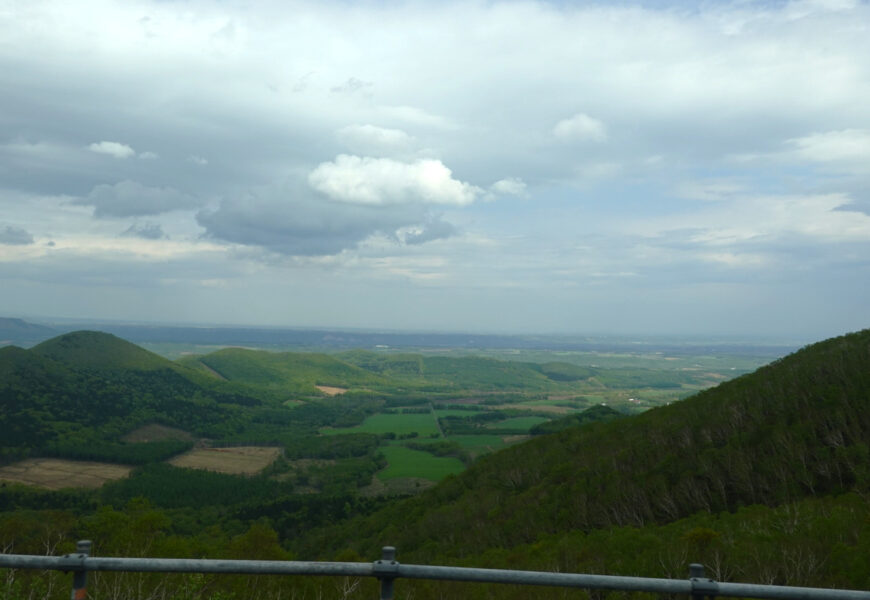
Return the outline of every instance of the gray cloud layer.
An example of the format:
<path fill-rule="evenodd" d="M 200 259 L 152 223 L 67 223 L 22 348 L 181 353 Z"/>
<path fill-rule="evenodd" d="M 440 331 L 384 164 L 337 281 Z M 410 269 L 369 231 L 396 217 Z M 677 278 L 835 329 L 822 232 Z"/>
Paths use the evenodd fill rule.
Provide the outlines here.
<path fill-rule="evenodd" d="M 94 207 L 94 214 L 98 217 L 123 217 L 153 215 L 176 210 L 192 209 L 200 206 L 202 202 L 193 197 L 170 188 L 160 187 L 149 187 L 133 181 L 123 181 L 113 185 L 102 184 L 95 187 L 86 197 L 75 200 L 75 204 Z"/>
<path fill-rule="evenodd" d="M 34 240 L 33 236 L 24 229 L 17 227 L 8 225 L 0 227 L 0 244 L 15 245 L 25 245 L 32 244 Z"/>
<path fill-rule="evenodd" d="M 262 298 L 285 296 L 295 280 L 317 288 L 289 314 L 282 303 L 264 301 L 257 314 L 269 322 L 329 323 L 320 291 L 343 290 L 364 302 L 335 304 L 332 311 L 360 325 L 389 326 L 405 305 L 432 306 L 432 312 L 407 310 L 407 323 L 468 327 L 509 328 L 527 318 L 544 328 L 581 330 L 628 320 L 648 328 L 683 327 L 681 317 L 740 324 L 734 314 L 761 315 L 745 331 L 782 318 L 769 299 L 792 295 L 789 313 L 818 330 L 865 325 L 870 317 L 870 208 L 870 38 L 861 25 L 870 21 L 870 4 L 851 0 L 793 0 L 786 2 L 560 3 L 530 0 L 512 2 L 344 4 L 264 1 L 253 6 L 207 0 L 184 3 L 45 0 L 0 11 L 0 121 L 0 277 L 8 307 L 26 309 L 35 302 L 23 282 L 41 272 L 42 299 L 64 296 L 50 290 L 52 275 L 86 262 L 89 281 L 114 281 L 116 272 L 128 272 L 154 316 L 207 310 L 217 319 L 233 319 L 246 293 Z M 199 286 L 229 291 L 194 305 L 167 282 L 188 280 L 201 264 Z M 110 310 L 124 305 L 124 288 L 109 307 L 82 287 L 76 306 Z M 522 312 L 537 303 L 548 304 L 545 311 Z"/>
<path fill-rule="evenodd" d="M 428 224 L 431 219 L 425 206 L 418 204 L 404 204 L 382 205 L 347 203 L 332 200 L 300 187 L 301 188 L 264 189 L 240 198 L 224 200 L 216 210 L 203 210 L 197 214 L 197 220 L 210 238 L 245 245 L 258 246 L 287 255 L 311 256 L 336 254 L 356 247 L 370 236 L 380 235 L 395 239 L 398 229 Z M 449 236 L 453 231 L 452 227 L 442 228 L 431 239 Z"/>

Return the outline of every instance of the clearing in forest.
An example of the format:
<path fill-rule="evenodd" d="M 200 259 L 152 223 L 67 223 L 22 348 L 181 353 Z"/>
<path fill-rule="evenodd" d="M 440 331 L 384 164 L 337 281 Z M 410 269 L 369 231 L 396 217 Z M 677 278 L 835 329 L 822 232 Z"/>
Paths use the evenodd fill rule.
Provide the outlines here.
<path fill-rule="evenodd" d="M 170 459 L 169 463 L 178 467 L 206 470 L 227 474 L 254 475 L 269 465 L 278 457 L 280 449 L 275 447 L 266 447 L 238 446 L 240 447 L 216 448 L 198 448 Z"/>
<path fill-rule="evenodd" d="M 108 481 L 125 477 L 130 473 L 132 467 L 123 465 L 85 461 L 77 461 L 48 458 L 31 458 L 0 468 L 0 480 L 36 486 L 53 490 L 65 488 L 98 488 Z"/>
<path fill-rule="evenodd" d="M 170 440 L 191 441 L 195 438 L 186 431 L 179 429 L 158 424 L 152 423 L 138 428 L 122 438 L 124 442 L 133 443 L 141 443 Z"/>
<path fill-rule="evenodd" d="M 347 388 L 335 387 L 336 386 L 315 385 L 315 387 L 321 391 L 329 396 L 333 396 L 342 394 L 348 391 Z"/>

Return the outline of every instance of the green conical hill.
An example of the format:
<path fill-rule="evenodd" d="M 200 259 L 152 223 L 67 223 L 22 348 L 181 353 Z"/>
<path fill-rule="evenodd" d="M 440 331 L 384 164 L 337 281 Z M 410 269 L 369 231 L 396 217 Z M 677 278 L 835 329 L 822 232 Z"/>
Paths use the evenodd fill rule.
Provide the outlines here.
<path fill-rule="evenodd" d="M 172 362 L 112 335 L 96 332 L 82 331 L 56 337 L 28 350 L 12 347 L 0 348 L 0 414 L 4 436 L 0 444 L 0 460 L 5 455 L 17 456 L 30 451 L 69 455 L 69 447 L 85 448 L 96 443 L 116 443 L 125 433 L 142 425 L 155 422 L 178 428 L 197 435 L 213 436 L 238 425 L 232 421 L 239 416 L 239 405 L 258 406 L 262 401 L 243 393 L 221 389 L 208 377 Z"/>
<path fill-rule="evenodd" d="M 101 369 L 124 369 L 151 370 L 165 368 L 173 368 L 173 362 L 111 334 L 94 331 L 78 331 L 52 338 L 33 347 L 30 352 L 76 368 Z"/>
<path fill-rule="evenodd" d="M 329 547 L 332 540 L 360 540 L 353 546 L 364 555 L 374 555 L 381 544 L 394 544 L 414 558 L 478 553 L 490 548 L 507 548 L 536 541 L 541 536 L 622 526 L 637 526 L 669 522 L 702 511 L 729 511 L 751 504 L 776 505 L 802 498 L 870 488 L 870 329 L 818 343 L 756 371 L 683 401 L 635 416 L 543 436 L 483 458 L 464 473 L 416 497 L 313 539 L 312 546 Z"/>

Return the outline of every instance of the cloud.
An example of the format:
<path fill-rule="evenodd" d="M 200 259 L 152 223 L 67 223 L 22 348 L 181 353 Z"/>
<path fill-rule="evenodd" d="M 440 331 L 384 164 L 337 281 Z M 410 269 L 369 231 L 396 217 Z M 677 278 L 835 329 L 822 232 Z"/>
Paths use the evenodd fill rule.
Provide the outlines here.
<path fill-rule="evenodd" d="M 94 215 L 98 217 L 122 217 L 152 215 L 178 210 L 197 208 L 201 203 L 197 198 L 167 187 L 154 187 L 146 186 L 134 181 L 126 180 L 113 185 L 103 184 L 96 186 L 87 196 L 74 200 L 75 205 L 94 206 Z"/>
<path fill-rule="evenodd" d="M 97 143 L 93 143 L 88 146 L 89 150 L 96 153 L 108 155 L 118 159 L 125 159 L 136 155 L 136 152 L 128 145 L 116 142 L 106 141 L 102 141 Z"/>
<path fill-rule="evenodd" d="M 26 245 L 33 244 L 34 240 L 33 236 L 27 230 L 14 226 L 7 225 L 0 228 L 0 244 L 9 245 Z"/>
<path fill-rule="evenodd" d="M 311 187 L 334 200 L 347 203 L 368 205 L 429 204 L 462 206 L 472 203 L 483 190 L 453 178 L 451 170 L 438 160 L 432 159 L 419 160 L 412 163 L 405 163 L 390 159 L 340 155 L 332 162 L 322 163 L 312 171 L 308 178 Z"/>
<path fill-rule="evenodd" d="M 567 141 L 581 141 L 602 142 L 606 140 L 608 136 L 605 124 L 601 121 L 583 113 L 579 113 L 569 118 L 560 121 L 553 127 L 553 133 L 557 138 Z"/>
<path fill-rule="evenodd" d="M 197 155 L 191 155 L 188 157 L 188 161 L 200 166 L 204 166 L 208 165 L 209 161 L 205 158 Z"/>
<path fill-rule="evenodd" d="M 135 237 L 152 240 L 167 239 L 169 236 L 165 233 L 160 225 L 155 223 L 136 223 L 131 226 L 120 235 L 124 236 Z"/>
<path fill-rule="evenodd" d="M 662 244 L 676 243 L 696 248 L 700 246 L 725 248 L 758 247 L 776 248 L 782 240 L 799 237 L 807 247 L 815 244 L 870 243 L 870 216 L 852 209 L 851 198 L 844 194 L 829 194 L 766 196 L 746 195 L 737 196 L 728 202 L 708 205 L 710 209 L 682 215 L 650 220 L 640 225 L 640 229 Z"/>
<path fill-rule="evenodd" d="M 792 149 L 793 156 L 816 162 L 861 162 L 866 164 L 870 163 L 870 130 L 864 129 L 847 129 L 812 134 L 804 137 L 790 139 L 786 142 Z"/>
<path fill-rule="evenodd" d="M 336 133 L 340 142 L 354 152 L 358 152 L 368 155 L 388 155 L 408 151 L 412 146 L 415 139 L 402 130 L 386 128 L 367 124 L 363 125 L 352 125 L 341 128 Z"/>
<path fill-rule="evenodd" d="M 445 130 L 454 130 L 458 128 L 457 124 L 447 117 L 438 114 L 434 114 L 426 110 L 416 106 L 401 105 L 399 106 L 381 106 L 378 110 L 379 115 L 386 119 L 395 119 L 414 126 Z"/>
<path fill-rule="evenodd" d="M 639 273 L 631 282 L 652 281 L 645 273 L 667 268 L 680 289 L 661 296 L 689 298 L 703 306 L 731 306 L 716 294 L 690 293 L 717 276 L 715 265 L 758 263 L 789 237 L 800 250 L 817 249 L 836 266 L 841 255 L 868 256 L 863 215 L 849 199 L 867 201 L 870 39 L 859 25 L 870 21 L 867 1 L 686 2 L 367 2 L 353 8 L 331 2 L 258 3 L 253 10 L 233 1 L 153 2 L 145 4 L 98 2 L 99 10 L 82 10 L 74 2 L 16 2 L 0 19 L 0 114 L 3 122 L 0 148 L 0 216 L 38 236 L 33 246 L 6 247 L 6 254 L 45 251 L 46 261 L 85 243 L 87 260 L 118 261 L 118 272 L 135 270 L 114 248 L 167 247 L 170 242 L 135 238 L 160 232 L 132 222 L 176 208 L 202 208 L 204 198 L 217 198 L 212 209 L 178 211 L 159 217 L 160 230 L 181 241 L 201 234 L 216 240 L 213 279 L 222 269 L 254 272 L 265 281 L 302 278 L 311 283 L 312 311 L 324 307 L 323 273 L 374 251 L 395 259 L 438 255 L 448 280 L 475 289 L 481 281 L 528 290 L 528 297 L 551 298 L 566 294 L 565 281 L 587 292 L 590 273 Z M 801 285 L 861 305 L 850 314 L 867 321 L 867 270 L 851 272 L 841 287 L 819 285 L 822 264 L 815 272 L 801 271 Z M 545 312 L 554 328 L 595 326 L 580 302 L 552 303 Z M 746 288 L 804 267 L 800 252 L 784 252 Z M 485 317 L 497 313 L 483 300 L 474 308 L 455 292 L 439 317 L 444 324 L 473 308 Z M 336 289 L 348 290 L 333 315 L 359 304 L 360 287 L 336 275 Z M 615 298 L 630 298 L 636 324 L 649 310 L 626 288 L 602 301 L 610 310 Z M 652 225 L 641 245 L 623 229 L 633 222 Z M 523 192 L 536 201 L 482 203 L 481 199 Z M 458 248 L 475 236 L 493 244 L 457 257 Z M 241 254 L 273 260 L 252 270 Z M 307 261 L 285 261 L 276 254 L 330 257 Z M 425 179 L 420 160 L 430 158 L 436 178 Z M 84 304 L 98 311 L 124 305 L 99 301 Z M 286 278 L 286 263 L 309 265 Z M 752 154 L 765 160 L 737 162 L 726 158 Z M 268 313 L 284 319 L 290 313 L 284 305 Z M 451 242 L 417 245 L 449 234 Z M 671 243 L 683 262 L 669 263 Z"/>
<path fill-rule="evenodd" d="M 361 80 L 355 77 L 350 77 L 343 83 L 341 85 L 332 87 L 330 92 L 342 94 L 350 94 L 373 87 L 373 83 Z"/>
<path fill-rule="evenodd" d="M 154 152 L 147 151 L 145 152 L 139 153 L 138 158 L 145 160 L 153 160 L 159 158 L 158 154 Z"/>
<path fill-rule="evenodd" d="M 699 200 L 709 202 L 728 200 L 741 192 L 745 191 L 745 186 L 738 182 L 726 180 L 713 180 L 711 181 L 690 181 L 681 183 L 676 186 L 675 192 L 678 197 L 694 200 Z"/>
<path fill-rule="evenodd" d="M 225 199 L 216 210 L 203 210 L 198 213 L 197 220 L 210 238 L 243 245 L 261 247 L 271 251 L 290 256 L 323 256 L 334 255 L 357 247 L 370 237 L 379 235 L 398 243 L 417 244 L 450 236 L 455 231 L 452 225 L 432 216 L 424 205 L 415 203 L 381 205 L 339 202 L 326 199 L 303 187 L 263 188 L 237 198 Z"/>
<path fill-rule="evenodd" d="M 491 185 L 489 189 L 491 193 L 499 195 L 505 195 L 522 196 L 526 195 L 527 186 L 526 183 L 519 178 L 507 178 L 498 181 Z"/>
<path fill-rule="evenodd" d="M 411 245 L 419 245 L 431 241 L 448 238 L 456 234 L 456 227 L 450 223 L 442 220 L 432 220 L 419 227 L 414 228 L 404 234 L 404 243 Z"/>

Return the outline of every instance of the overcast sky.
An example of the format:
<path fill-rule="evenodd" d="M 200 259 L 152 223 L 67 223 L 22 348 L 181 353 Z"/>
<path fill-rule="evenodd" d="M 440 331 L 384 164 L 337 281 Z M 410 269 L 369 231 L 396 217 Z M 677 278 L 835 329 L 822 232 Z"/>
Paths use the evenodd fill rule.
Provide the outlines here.
<path fill-rule="evenodd" d="M 735 334 L 817 339 L 870 326 L 870 3 L 850 0 L 656 2 L 191 1 L 0 0 L 0 316 L 45 316 L 239 324 L 504 332 Z"/>

